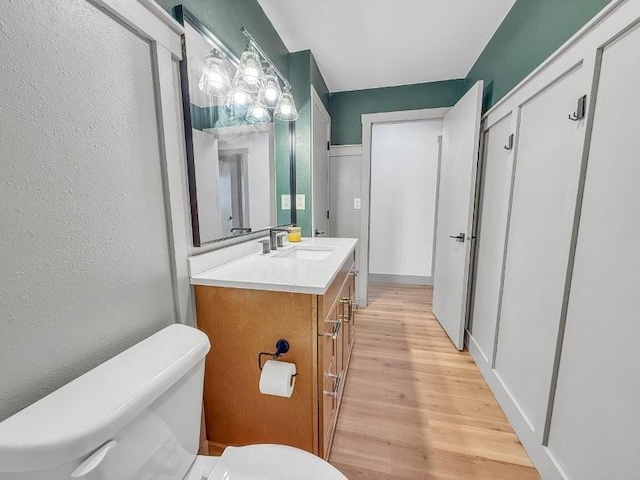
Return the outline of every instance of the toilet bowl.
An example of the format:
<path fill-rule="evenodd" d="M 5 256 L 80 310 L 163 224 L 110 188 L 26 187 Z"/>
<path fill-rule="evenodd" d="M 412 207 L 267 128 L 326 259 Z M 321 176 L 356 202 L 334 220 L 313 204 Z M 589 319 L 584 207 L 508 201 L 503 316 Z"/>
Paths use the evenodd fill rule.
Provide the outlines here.
<path fill-rule="evenodd" d="M 345 476 L 327 462 L 305 451 L 288 446 L 267 444 L 226 448 L 220 457 L 198 456 L 205 356 L 210 348 L 208 337 L 196 329 L 182 325 L 171 325 L 83 375 L 0 423 L 0 480 L 58 480 L 74 478 L 92 480 L 346 480 Z"/>

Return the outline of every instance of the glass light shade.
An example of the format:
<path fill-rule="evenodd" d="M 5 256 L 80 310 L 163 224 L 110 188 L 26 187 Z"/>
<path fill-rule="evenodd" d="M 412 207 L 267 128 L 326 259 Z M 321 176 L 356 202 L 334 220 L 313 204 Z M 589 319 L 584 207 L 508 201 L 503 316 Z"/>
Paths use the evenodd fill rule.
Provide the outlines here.
<path fill-rule="evenodd" d="M 275 74 L 271 70 L 266 73 L 263 81 L 264 87 L 260 94 L 263 101 L 268 108 L 275 108 L 277 104 L 281 101 L 283 93 L 282 92 L 279 81 Z"/>
<path fill-rule="evenodd" d="M 231 83 L 228 71 L 224 59 L 216 49 L 212 49 L 207 56 L 205 64 L 200 77 L 198 85 L 200 90 L 207 94 L 218 97 L 225 97 L 229 94 L 231 87 Z"/>
<path fill-rule="evenodd" d="M 262 69 L 262 65 L 259 56 L 251 46 L 249 49 L 242 53 L 239 66 L 236 75 L 234 82 L 236 86 L 249 93 L 258 93 L 262 87 L 262 78 L 263 74 Z"/>
<path fill-rule="evenodd" d="M 262 123 L 269 122 L 271 119 L 268 109 L 264 103 L 259 100 L 257 100 L 251 104 L 248 109 L 246 118 L 248 122 L 255 123 Z"/>
<path fill-rule="evenodd" d="M 251 95 L 246 92 L 238 87 L 235 87 L 232 91 L 227 100 L 227 107 L 233 110 L 238 111 L 246 111 L 249 106 L 252 102 Z"/>
<path fill-rule="evenodd" d="M 277 105 L 275 109 L 274 116 L 277 119 L 281 121 L 294 121 L 298 119 L 298 114 L 294 100 L 292 94 L 287 91 L 283 95 L 281 101 Z"/>

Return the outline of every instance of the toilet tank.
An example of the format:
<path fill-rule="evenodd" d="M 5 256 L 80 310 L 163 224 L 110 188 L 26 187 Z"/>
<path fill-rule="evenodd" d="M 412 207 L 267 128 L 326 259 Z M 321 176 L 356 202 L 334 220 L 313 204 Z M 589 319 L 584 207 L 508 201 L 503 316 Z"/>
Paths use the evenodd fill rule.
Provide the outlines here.
<path fill-rule="evenodd" d="M 171 325 L 97 367 L 0 423 L 0 480 L 59 480 L 73 478 L 93 480 L 181 480 L 195 459 L 199 445 L 204 367 L 204 358 L 210 347 L 207 336 L 196 329 L 182 325 Z"/>

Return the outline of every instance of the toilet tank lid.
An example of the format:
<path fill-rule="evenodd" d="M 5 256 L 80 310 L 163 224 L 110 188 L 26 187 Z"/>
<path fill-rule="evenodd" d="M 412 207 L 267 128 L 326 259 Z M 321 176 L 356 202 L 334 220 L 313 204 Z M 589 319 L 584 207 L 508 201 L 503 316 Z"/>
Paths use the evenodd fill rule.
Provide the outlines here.
<path fill-rule="evenodd" d="M 0 423 L 0 472 L 16 472 L 33 471 L 48 468 L 74 460 L 90 453 L 109 439 L 203 359 L 210 347 L 208 337 L 198 330 L 184 325 L 175 324 L 167 327 L 79 377 Z"/>

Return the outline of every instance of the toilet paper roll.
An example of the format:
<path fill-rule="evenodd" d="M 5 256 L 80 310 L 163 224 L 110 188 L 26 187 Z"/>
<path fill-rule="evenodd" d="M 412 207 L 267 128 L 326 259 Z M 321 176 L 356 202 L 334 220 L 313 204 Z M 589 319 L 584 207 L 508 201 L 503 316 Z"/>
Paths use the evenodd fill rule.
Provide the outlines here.
<path fill-rule="evenodd" d="M 260 377 L 259 388 L 262 394 L 272 395 L 290 398 L 293 392 L 295 383 L 296 365 L 292 363 L 270 360 L 264 364 Z"/>

